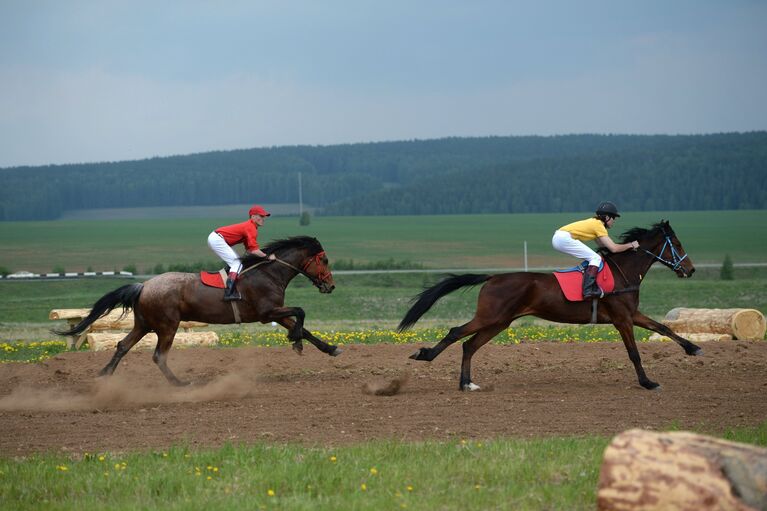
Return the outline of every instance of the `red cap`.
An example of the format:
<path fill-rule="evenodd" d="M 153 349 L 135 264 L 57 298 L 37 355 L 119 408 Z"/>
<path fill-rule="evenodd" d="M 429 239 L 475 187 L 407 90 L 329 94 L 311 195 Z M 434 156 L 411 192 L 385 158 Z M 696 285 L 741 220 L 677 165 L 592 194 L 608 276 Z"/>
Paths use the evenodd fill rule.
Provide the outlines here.
<path fill-rule="evenodd" d="M 270 216 L 270 212 L 269 214 L 262 206 L 258 205 L 255 205 L 250 208 L 249 212 L 249 216 L 256 215 L 260 215 L 266 217 Z"/>

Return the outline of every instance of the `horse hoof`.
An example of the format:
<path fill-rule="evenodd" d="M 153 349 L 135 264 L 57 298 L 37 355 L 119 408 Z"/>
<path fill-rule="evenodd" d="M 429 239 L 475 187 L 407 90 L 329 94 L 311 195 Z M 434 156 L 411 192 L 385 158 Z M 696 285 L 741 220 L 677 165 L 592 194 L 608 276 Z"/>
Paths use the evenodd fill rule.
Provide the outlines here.
<path fill-rule="evenodd" d="M 412 354 L 409 358 L 415 360 L 428 360 L 427 353 L 426 349 L 422 348 L 419 349 L 419 350 Z"/>
<path fill-rule="evenodd" d="M 656 390 L 660 389 L 660 384 L 657 383 L 652 381 L 648 381 L 646 382 L 640 383 L 642 387 L 643 387 L 648 390 Z"/>
<path fill-rule="evenodd" d="M 295 343 L 292 347 L 293 351 L 300 356 L 303 354 L 303 347 L 298 345 L 295 345 Z"/>
<path fill-rule="evenodd" d="M 330 356 L 335 357 L 339 356 L 342 352 L 338 347 L 334 347 L 333 351 L 329 353 Z"/>
<path fill-rule="evenodd" d="M 687 353 L 690 356 L 701 356 L 703 355 L 703 351 L 701 348 L 697 347 L 695 349 Z"/>
<path fill-rule="evenodd" d="M 467 391 L 477 391 L 481 390 L 481 387 L 471 382 L 462 386 L 462 390 Z"/>
<path fill-rule="evenodd" d="M 177 387 L 184 387 L 189 386 L 191 385 L 191 381 L 174 380 L 176 381 L 171 381 L 172 384 Z"/>

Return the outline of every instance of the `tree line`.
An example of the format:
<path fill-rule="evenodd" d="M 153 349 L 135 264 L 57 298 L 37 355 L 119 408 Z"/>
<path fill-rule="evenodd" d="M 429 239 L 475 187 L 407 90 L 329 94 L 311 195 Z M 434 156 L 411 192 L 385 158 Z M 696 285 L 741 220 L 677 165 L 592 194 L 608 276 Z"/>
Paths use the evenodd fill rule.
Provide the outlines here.
<path fill-rule="evenodd" d="M 58 218 L 65 210 L 94 208 L 214 205 L 255 202 L 292 204 L 298 201 L 297 173 L 302 173 L 303 200 L 328 215 L 365 215 L 582 211 L 607 198 L 617 201 L 623 210 L 760 209 L 767 207 L 767 132 L 681 136 L 575 135 L 545 137 L 481 137 L 322 146 L 292 146 L 215 152 L 132 161 L 0 169 L 0 220 L 41 220 Z"/>

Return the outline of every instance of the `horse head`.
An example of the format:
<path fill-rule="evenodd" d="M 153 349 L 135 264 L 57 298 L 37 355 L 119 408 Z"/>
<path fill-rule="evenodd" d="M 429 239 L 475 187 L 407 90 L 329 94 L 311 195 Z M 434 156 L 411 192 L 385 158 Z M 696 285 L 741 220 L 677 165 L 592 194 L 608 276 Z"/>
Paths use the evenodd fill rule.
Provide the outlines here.
<path fill-rule="evenodd" d="M 695 271 L 695 267 L 672 228 L 668 221 L 662 220 L 649 230 L 637 228 L 631 229 L 622 235 L 622 242 L 626 243 L 636 239 L 639 243 L 639 249 L 652 256 L 655 260 L 671 269 L 681 278 L 690 278 Z"/>
<path fill-rule="evenodd" d="M 275 254 L 279 261 L 286 263 L 295 270 L 309 278 L 321 293 L 331 293 L 335 287 L 333 276 L 329 268 L 328 259 L 323 247 L 316 238 L 305 236 L 298 236 L 274 241 L 262 249 L 266 254 Z"/>

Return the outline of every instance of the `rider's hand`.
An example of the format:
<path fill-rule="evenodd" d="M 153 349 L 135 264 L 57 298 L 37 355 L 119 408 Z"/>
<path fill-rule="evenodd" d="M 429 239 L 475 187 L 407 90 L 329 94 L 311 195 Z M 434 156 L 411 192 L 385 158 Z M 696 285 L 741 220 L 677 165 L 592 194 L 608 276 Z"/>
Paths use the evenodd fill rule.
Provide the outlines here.
<path fill-rule="evenodd" d="M 632 241 L 631 243 L 631 247 L 633 250 L 637 250 L 639 248 L 639 244 L 638 241 Z"/>
<path fill-rule="evenodd" d="M 276 258 L 275 254 L 269 254 L 268 259 L 268 260 L 272 261 L 276 259 Z"/>

